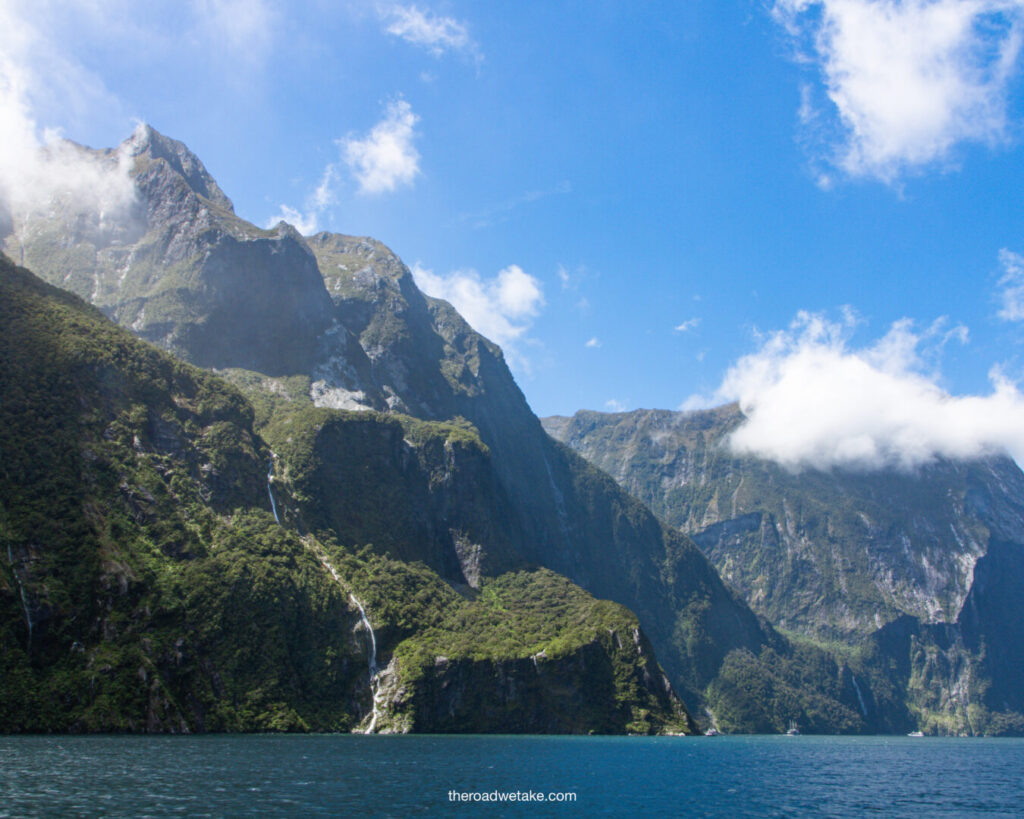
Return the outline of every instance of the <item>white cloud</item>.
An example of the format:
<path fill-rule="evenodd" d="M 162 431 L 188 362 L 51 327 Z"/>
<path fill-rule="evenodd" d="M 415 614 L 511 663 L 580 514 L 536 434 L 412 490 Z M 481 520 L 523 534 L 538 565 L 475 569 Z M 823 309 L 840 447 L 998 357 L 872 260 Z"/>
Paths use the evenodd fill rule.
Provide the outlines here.
<path fill-rule="evenodd" d="M 698 327 L 701 321 L 700 317 L 694 317 L 684 321 L 675 327 L 674 330 L 681 333 L 685 333 Z"/>
<path fill-rule="evenodd" d="M 585 344 L 585 348 L 600 348 L 602 345 L 601 341 L 596 337 L 591 337 Z"/>
<path fill-rule="evenodd" d="M 529 362 L 520 349 L 533 320 L 539 313 L 544 301 L 541 283 L 514 264 L 502 270 L 493 278 L 483 279 L 476 270 L 458 270 L 444 276 L 415 264 L 412 270 L 415 281 L 425 294 L 450 302 L 473 328 L 502 347 L 512 364 L 528 372 Z"/>
<path fill-rule="evenodd" d="M 995 145 L 1007 137 L 1007 89 L 1018 64 L 1024 24 L 1024 0 L 774 0 L 773 13 L 806 53 L 801 59 L 814 63 L 820 71 L 833 117 L 824 116 L 809 86 L 801 93 L 800 122 L 827 142 L 828 160 L 850 176 L 868 176 L 891 182 L 905 172 L 949 159 L 953 146 L 965 141 Z M 825 172 L 818 179 L 827 188 L 833 181 Z"/>
<path fill-rule="evenodd" d="M 0 3 L 0 170 L 0 209 L 6 208 L 15 216 L 23 217 L 34 211 L 48 209 L 56 199 L 78 211 L 84 211 L 100 218 L 131 205 L 135 196 L 134 186 L 128 174 L 132 158 L 127 150 L 102 158 L 61 139 L 58 130 L 40 127 L 36 120 L 32 104 L 44 98 L 50 108 L 64 100 L 72 107 L 83 99 L 95 102 L 106 100 L 109 95 L 94 77 L 47 39 L 42 29 L 9 3 Z"/>
<path fill-rule="evenodd" d="M 416 135 L 414 128 L 419 119 L 405 100 L 399 99 L 388 105 L 386 115 L 364 139 L 349 138 L 338 142 L 344 157 L 359 183 L 360 193 L 375 194 L 392 191 L 401 185 L 411 185 L 420 172 L 419 165 L 420 156 L 412 143 Z"/>
<path fill-rule="evenodd" d="M 326 210 L 337 201 L 334 188 L 337 177 L 337 167 L 333 164 L 328 164 L 316 189 L 307 197 L 305 209 L 301 210 L 282 203 L 277 214 L 267 219 L 264 226 L 269 229 L 281 221 L 287 222 L 297 229 L 300 234 L 307 236 L 317 232 L 320 220 Z"/>
<path fill-rule="evenodd" d="M 439 57 L 449 51 L 461 52 L 470 55 L 479 62 L 481 55 L 478 47 L 469 34 L 468 26 L 463 22 L 447 17 L 441 17 L 421 10 L 415 5 L 406 6 L 395 5 L 382 9 L 382 15 L 388 22 L 385 32 L 425 49 L 435 57 Z"/>
<path fill-rule="evenodd" d="M 626 412 L 626 406 L 620 401 L 616 399 L 610 399 L 605 402 L 605 408 L 612 412 Z"/>
<path fill-rule="evenodd" d="M 849 342 L 850 323 L 832 324 L 819 315 L 801 313 L 787 330 L 769 335 L 758 351 L 742 358 L 728 370 L 713 401 L 737 401 L 748 419 L 729 439 L 734 451 L 758 455 L 788 467 L 911 468 L 939 457 L 968 458 L 1006 451 L 1024 464 L 1024 394 L 995 368 L 990 374 L 992 392 L 988 395 L 953 396 L 942 388 L 930 362 L 948 340 L 966 340 L 966 329 L 958 327 L 948 331 L 940 321 L 918 334 L 907 319 L 894 324 L 886 335 L 868 348 L 854 349 Z M 683 407 L 690 409 L 710 404 L 706 399 L 692 398 Z"/>
<path fill-rule="evenodd" d="M 318 215 L 316 211 L 308 211 L 304 213 L 288 205 L 282 204 L 278 213 L 267 220 L 264 226 L 269 229 L 273 227 L 281 221 L 286 222 L 294 227 L 301 235 L 308 236 L 317 232 L 318 222 Z"/>
<path fill-rule="evenodd" d="M 1001 307 L 998 313 L 999 318 L 1009 321 L 1019 321 L 1024 320 L 1024 257 L 1006 249 L 1002 249 L 999 254 L 999 260 L 1004 273 L 999 281 Z"/>
<path fill-rule="evenodd" d="M 419 119 L 406 101 L 399 99 L 389 105 L 385 116 L 364 139 L 351 138 L 336 140 L 341 160 L 326 165 L 316 188 L 307 197 L 302 209 L 281 203 L 278 213 L 268 218 L 264 224 L 269 228 L 281 220 L 289 222 L 305 235 L 316 232 L 326 211 L 337 202 L 337 191 L 340 181 L 340 167 L 343 160 L 353 172 L 361 193 L 376 194 L 394 190 L 401 185 L 410 185 L 419 173 L 419 155 L 412 143 L 416 135 L 414 128 Z"/>

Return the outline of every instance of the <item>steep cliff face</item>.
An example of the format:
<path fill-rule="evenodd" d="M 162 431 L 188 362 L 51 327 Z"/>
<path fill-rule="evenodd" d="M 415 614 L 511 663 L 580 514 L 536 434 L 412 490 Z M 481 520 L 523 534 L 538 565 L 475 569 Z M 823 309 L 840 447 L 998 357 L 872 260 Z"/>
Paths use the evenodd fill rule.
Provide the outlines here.
<path fill-rule="evenodd" d="M 701 552 L 683 535 L 666 528 L 613 482 L 545 434 L 507 368 L 500 349 L 473 331 L 449 304 L 423 296 L 403 262 L 376 241 L 322 233 L 304 240 L 285 225 L 265 232 L 238 219 L 199 162 L 179 144 L 145 128 L 112 153 L 131 157 L 136 202 L 131 209 L 105 218 L 121 232 L 104 246 L 76 235 L 60 212 L 19 217 L 7 248 L 34 258 L 50 281 L 73 286 L 123 324 L 193 362 L 220 368 L 243 368 L 263 375 L 249 379 L 251 401 L 259 403 L 258 388 L 280 391 L 282 383 L 305 383 L 305 399 L 322 411 L 356 410 L 407 414 L 428 422 L 468 423 L 487 456 L 471 455 L 472 446 L 454 450 L 456 472 L 478 483 L 470 492 L 458 476 L 448 487 L 430 447 L 400 444 L 394 427 L 332 416 L 320 423 L 304 409 L 310 444 L 302 454 L 287 449 L 288 432 L 268 415 L 266 433 L 281 450 L 283 474 L 294 480 L 296 521 L 319 532 L 337 528 L 353 539 L 361 532 L 382 553 L 422 560 L 453 582 L 472 584 L 488 573 L 526 564 L 541 565 L 568 577 L 593 594 L 614 600 L 636 611 L 673 683 L 698 705 L 731 651 L 745 650 L 756 656 L 779 640 L 721 580 Z M 401 483 L 416 501 L 403 508 L 376 476 L 360 488 L 366 468 Z M 372 486 L 391 499 L 388 521 Z M 379 459 L 368 467 L 361 457 Z"/>
<path fill-rule="evenodd" d="M 516 718 L 557 731 L 662 731 L 686 729 L 687 716 L 649 650 L 623 650 L 614 634 L 641 634 L 634 616 L 553 575 L 505 575 L 462 597 L 430 569 L 345 548 L 387 530 L 381 521 L 339 515 L 329 498 L 308 513 L 324 540 L 298 532 L 303 490 L 317 485 L 317 469 L 338 467 L 317 462 L 308 481 L 275 474 L 270 450 L 254 429 L 255 412 L 236 389 L 139 341 L 75 297 L 0 259 L 0 548 L 0 731 L 31 731 L 512 730 Z M 451 480 L 449 473 L 472 478 L 486 452 L 466 427 L 368 417 L 356 419 L 345 445 L 364 437 L 402 453 L 411 472 L 374 473 L 390 461 L 364 450 L 353 466 L 369 486 L 395 484 L 386 500 L 372 492 L 363 497 L 411 513 L 422 502 L 463 537 L 442 542 L 464 558 L 453 567 L 478 582 L 485 558 L 472 550 L 475 527 L 492 524 L 474 517 L 472 495 L 484 480 Z M 473 711 L 461 710 L 469 695 L 442 680 L 435 685 L 435 654 L 443 651 L 456 665 L 483 664 L 497 680 L 514 680 L 529 657 L 551 658 L 551 672 L 513 687 L 503 683 L 474 691 Z M 338 412 L 319 427 L 330 457 L 339 440 L 331 425 L 347 420 Z M 607 669 L 617 685 L 586 672 Z M 424 533 L 413 520 L 410 538 Z"/>
<path fill-rule="evenodd" d="M 902 656 L 900 681 L 912 711 L 935 730 L 972 732 L 982 725 L 1014 724 L 1024 690 L 1019 639 L 1020 607 L 1012 600 L 1024 563 L 1024 473 L 1006 457 L 967 462 L 938 461 L 913 472 L 788 472 L 769 462 L 730 454 L 725 439 L 743 418 L 735 406 L 691 413 L 651 411 L 617 414 L 581 412 L 573 417 L 544 420 L 548 431 L 603 468 L 672 525 L 687 533 L 753 608 L 776 624 L 814 639 L 839 640 L 855 645 L 882 628 L 883 654 Z M 989 711 L 970 724 L 966 714 L 972 708 Z"/>
<path fill-rule="evenodd" d="M 312 366 L 320 337 L 329 326 L 331 303 L 323 288 L 314 257 L 296 231 L 282 222 L 272 230 L 262 230 L 236 217 L 231 204 L 198 159 L 181 144 L 146 126 L 142 126 L 117 149 L 102 151 L 73 147 L 95 164 L 127 166 L 136 199 L 104 214 L 70 196 L 43 211 L 14 214 L 13 231 L 4 240 L 4 251 L 49 282 L 76 293 L 143 338 L 157 343 L 194 364 L 247 367 L 277 375 L 308 370 Z"/>

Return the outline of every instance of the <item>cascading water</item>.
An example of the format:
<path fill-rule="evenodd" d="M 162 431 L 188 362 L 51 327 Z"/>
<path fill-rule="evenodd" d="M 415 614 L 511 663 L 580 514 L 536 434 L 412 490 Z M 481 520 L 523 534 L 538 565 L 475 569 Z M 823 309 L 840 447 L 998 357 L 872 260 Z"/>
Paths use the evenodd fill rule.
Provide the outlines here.
<path fill-rule="evenodd" d="M 31 649 L 32 637 L 34 624 L 31 617 L 31 613 L 23 583 L 18 575 L 14 562 L 10 543 L 8 541 L 7 548 L 8 559 L 11 566 L 12 573 L 18 586 L 25 616 L 28 633 L 28 648 Z"/>
<path fill-rule="evenodd" d="M 272 507 L 272 511 L 275 521 L 280 525 L 281 522 L 279 518 L 272 490 L 272 484 L 274 477 L 275 455 L 271 452 L 271 458 L 267 475 L 267 483 L 268 493 Z"/>
<path fill-rule="evenodd" d="M 372 704 L 372 713 L 371 720 L 364 733 L 369 734 L 374 732 L 380 712 L 380 701 L 382 696 L 380 692 L 378 683 L 377 648 L 375 633 L 367 615 L 364 607 L 351 591 L 349 591 L 349 599 L 356 607 L 360 614 L 361 621 L 370 638 L 370 649 L 368 659 L 369 681 Z M 317 549 L 312 549 L 318 558 L 339 585 L 347 589 L 346 585 L 337 571 L 324 554 Z"/>
<path fill-rule="evenodd" d="M 861 690 L 857 682 L 855 675 L 851 675 L 852 682 L 863 714 L 866 718 L 868 715 L 868 711 L 866 707 L 864 699 L 862 695 Z"/>
<path fill-rule="evenodd" d="M 372 715 L 371 720 L 364 733 L 369 734 L 374 732 L 379 714 L 379 701 L 380 695 L 378 681 L 377 651 L 375 633 L 363 607 L 360 601 L 350 592 L 349 596 L 351 601 L 359 610 L 362 623 L 370 636 L 370 652 L 368 661 L 372 702 Z"/>
<path fill-rule="evenodd" d="M 358 609 L 360 613 L 362 623 L 369 633 L 371 644 L 369 663 L 371 678 L 375 677 L 378 671 L 376 660 L 376 645 L 375 634 L 362 604 L 351 592 L 349 596 L 351 601 Z"/>

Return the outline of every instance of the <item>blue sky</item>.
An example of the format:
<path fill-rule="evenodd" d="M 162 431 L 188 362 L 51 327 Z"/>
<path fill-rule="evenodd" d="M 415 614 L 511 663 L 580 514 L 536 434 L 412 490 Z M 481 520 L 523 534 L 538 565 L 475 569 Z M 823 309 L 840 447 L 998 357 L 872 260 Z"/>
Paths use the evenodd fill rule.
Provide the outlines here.
<path fill-rule="evenodd" d="M 1024 443 L 1016 384 L 1024 373 L 1024 167 L 1022 156 L 1022 0 L 684 0 L 680 2 L 304 2 L 208 0 L 138 4 L 126 0 L 22 3 L 0 2 L 2 115 L 27 117 L 41 142 L 47 127 L 93 147 L 116 145 L 142 120 L 193 148 L 246 219 L 263 225 L 284 216 L 301 227 L 375 236 L 401 255 L 427 290 L 451 299 L 478 328 L 502 343 L 520 385 L 538 415 L 597 409 L 697 406 L 746 396 L 749 403 L 796 377 L 787 364 L 820 352 L 825 366 L 862 362 L 874 373 L 860 390 L 894 379 L 940 416 L 956 398 L 993 399 L 970 416 L 1009 430 L 1001 445 Z M 786 398 L 799 404 L 814 387 L 814 369 Z M 939 439 L 957 438 L 963 421 L 936 421 Z"/>

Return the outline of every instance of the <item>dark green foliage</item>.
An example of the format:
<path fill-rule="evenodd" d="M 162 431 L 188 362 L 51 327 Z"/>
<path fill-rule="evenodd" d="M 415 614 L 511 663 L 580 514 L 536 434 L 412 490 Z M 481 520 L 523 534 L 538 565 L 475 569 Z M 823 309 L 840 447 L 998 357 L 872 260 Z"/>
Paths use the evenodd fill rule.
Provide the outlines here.
<path fill-rule="evenodd" d="M 0 576 L 0 716 L 5 730 L 225 730 L 338 729 L 350 725 L 350 692 L 360 672 L 347 658 L 354 651 L 342 636 L 354 620 L 345 600 L 296 536 L 283 531 L 264 510 L 266 452 L 252 431 L 253 411 L 238 393 L 219 379 L 183 364 L 139 342 L 81 302 L 3 261 L 0 265 L 0 499 L 0 537 L 5 566 Z"/>
<path fill-rule="evenodd" d="M 453 520 L 480 485 L 472 479 L 450 486 L 450 473 L 486 463 L 490 455 L 471 425 L 313 409 L 298 382 L 254 410 L 233 386 L 142 344 L 74 297 L 57 290 L 0 260 L 0 590 L 0 731 L 237 731 L 352 730 L 370 709 L 367 645 L 358 636 L 359 616 L 347 599 L 351 589 L 363 596 L 377 625 L 381 659 L 396 658 L 398 692 L 389 703 L 391 728 L 410 730 L 662 731 L 686 725 L 686 717 L 628 611 L 594 598 L 552 573 L 512 575 L 486 582 L 466 599 L 426 566 L 331 548 L 341 572 L 337 580 L 323 565 L 319 542 L 275 523 L 268 509 L 267 478 L 270 451 L 252 429 L 257 412 L 280 455 L 273 489 L 291 522 L 314 521 L 328 542 L 337 544 L 340 527 L 363 543 L 366 533 L 391 534 L 393 552 L 416 526 L 420 500 L 441 497 Z M 473 684 L 477 704 L 452 723 L 425 717 L 459 710 L 433 669 L 437 650 L 469 663 L 485 662 L 498 677 L 514 673 L 531 652 L 551 655 L 551 675 L 536 678 L 521 692 Z M 361 499 L 354 522 L 325 492 L 351 483 Z M 402 454 L 411 472 L 389 473 L 381 445 Z M 490 508 L 486 503 L 464 516 L 466 538 Z M 245 387 L 262 376 L 234 373 Z M 498 717 L 480 720 L 476 712 L 490 708 Z M 643 652 L 625 638 L 635 631 Z"/>
<path fill-rule="evenodd" d="M 401 683 L 410 692 L 392 701 L 390 718 L 418 731 L 577 733 L 649 733 L 691 731 L 690 720 L 673 694 L 633 614 L 618 604 L 597 600 L 563 577 L 544 569 L 512 572 L 484 580 L 480 588 L 459 594 L 424 565 L 398 562 L 364 549 L 358 556 L 331 549 L 334 564 L 350 581 L 374 619 L 378 642 L 391 644 Z"/>

